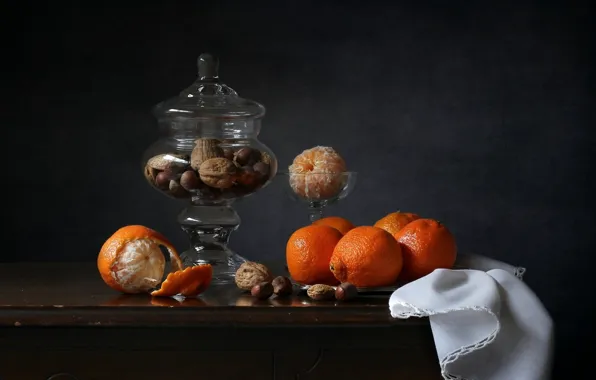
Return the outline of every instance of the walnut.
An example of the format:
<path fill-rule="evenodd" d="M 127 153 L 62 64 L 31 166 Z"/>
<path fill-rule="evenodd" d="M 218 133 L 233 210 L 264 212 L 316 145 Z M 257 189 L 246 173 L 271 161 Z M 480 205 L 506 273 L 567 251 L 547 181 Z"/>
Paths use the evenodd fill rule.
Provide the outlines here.
<path fill-rule="evenodd" d="M 169 154 L 162 154 L 155 156 L 148 160 L 147 165 L 148 167 L 158 171 L 165 171 L 174 174 L 181 173 L 186 170 L 189 164 L 188 159 L 189 159 L 188 155 L 178 154 Z"/>
<path fill-rule="evenodd" d="M 156 169 L 153 168 L 147 164 L 145 167 L 144 173 L 145 177 L 152 185 L 156 185 L 156 178 L 160 171 Z"/>
<path fill-rule="evenodd" d="M 220 157 L 224 157 L 224 151 L 219 147 L 220 141 L 216 139 L 201 138 L 195 141 L 195 146 L 191 154 L 190 161 L 190 166 L 198 171 L 202 163 L 209 159 Z"/>
<path fill-rule="evenodd" d="M 261 154 L 261 162 L 262 162 L 268 165 L 271 165 L 272 158 L 271 157 L 268 153 L 262 151 Z"/>
<path fill-rule="evenodd" d="M 250 291 L 254 286 L 259 284 L 263 282 L 271 282 L 273 278 L 272 274 L 266 266 L 262 264 L 254 262 L 244 262 L 239 268 L 236 273 L 235 278 L 236 285 L 241 289 Z"/>
<path fill-rule="evenodd" d="M 212 158 L 205 161 L 200 165 L 199 170 L 200 179 L 208 186 L 221 189 L 232 187 L 237 171 L 238 170 L 235 164 L 231 161 L 222 157 Z"/>
<path fill-rule="evenodd" d="M 314 300 L 329 300 L 335 298 L 335 288 L 332 286 L 321 284 L 315 284 L 317 285 L 310 286 L 307 291 L 307 295 Z"/>

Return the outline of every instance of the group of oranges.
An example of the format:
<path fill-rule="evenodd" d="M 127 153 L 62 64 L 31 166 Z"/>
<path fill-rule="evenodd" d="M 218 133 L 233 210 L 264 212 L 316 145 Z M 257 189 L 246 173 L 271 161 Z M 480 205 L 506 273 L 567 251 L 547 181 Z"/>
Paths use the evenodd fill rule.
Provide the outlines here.
<path fill-rule="evenodd" d="M 452 268 L 456 260 L 457 249 L 454 236 L 443 224 L 436 220 L 398 211 L 386 215 L 371 226 L 355 226 L 347 219 L 335 216 L 323 218 L 296 230 L 287 241 L 286 257 L 289 273 L 295 282 L 310 285 L 318 284 L 335 285 L 348 281 L 358 287 L 378 287 L 413 281 L 441 268 Z M 179 255 L 170 242 L 161 234 L 144 226 L 132 225 L 117 230 L 102 246 L 97 262 L 99 271 L 105 283 L 114 289 L 126 293 L 149 293 L 154 296 L 169 296 L 180 294 L 190 297 L 200 294 L 209 286 L 212 278 L 212 266 L 200 265 L 183 269 Z M 162 283 L 166 262 L 159 246 L 165 246 L 169 252 L 173 270 Z"/>
<path fill-rule="evenodd" d="M 423 218 L 416 214 L 398 211 L 387 214 L 371 226 L 355 226 L 345 218 L 333 216 L 320 219 L 295 231 L 286 242 L 286 257 L 288 270 L 294 281 L 307 285 L 320 284 L 335 285 L 341 282 L 349 282 L 359 287 L 380 287 L 413 281 L 441 268 L 452 268 L 455 262 L 457 251 L 456 241 L 452 233 L 440 222 L 434 219 Z"/>

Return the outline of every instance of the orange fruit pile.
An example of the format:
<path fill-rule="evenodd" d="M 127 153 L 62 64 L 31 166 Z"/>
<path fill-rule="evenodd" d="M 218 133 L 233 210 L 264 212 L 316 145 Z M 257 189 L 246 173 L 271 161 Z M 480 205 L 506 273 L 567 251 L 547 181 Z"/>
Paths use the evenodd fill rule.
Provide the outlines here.
<path fill-rule="evenodd" d="M 192 297 L 201 293 L 209 286 L 212 276 L 212 267 L 208 265 L 200 265 L 183 269 L 183 264 L 176 250 L 168 239 L 158 232 L 142 225 L 129 225 L 119 229 L 106 240 L 101 248 L 97 258 L 97 265 L 101 278 L 108 286 L 117 291 L 130 294 L 139 293 L 150 293 L 155 296 L 171 296 L 180 294 L 186 297 Z M 162 283 L 166 260 L 159 246 L 164 246 L 169 253 L 172 271 Z"/>
<path fill-rule="evenodd" d="M 321 284 L 334 285 L 340 282 L 349 282 L 359 287 L 382 287 L 415 280 L 429 274 L 436 269 L 443 268 L 449 269 L 454 266 L 457 254 L 457 248 L 455 238 L 445 225 L 433 219 L 422 217 L 414 213 L 396 211 L 389 213 L 370 226 L 356 226 L 348 219 L 336 216 L 323 218 L 297 230 L 290 236 L 286 248 L 286 256 L 289 274 L 296 282 L 307 285 Z"/>

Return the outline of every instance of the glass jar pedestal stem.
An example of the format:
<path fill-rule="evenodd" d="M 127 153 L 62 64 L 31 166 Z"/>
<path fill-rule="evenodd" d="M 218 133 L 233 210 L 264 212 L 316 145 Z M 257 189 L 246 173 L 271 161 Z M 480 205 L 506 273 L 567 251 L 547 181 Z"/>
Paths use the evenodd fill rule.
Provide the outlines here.
<path fill-rule="evenodd" d="M 183 231 L 188 235 L 191 247 L 180 255 L 185 266 L 190 266 L 204 264 L 210 264 L 213 268 L 213 278 L 211 283 L 216 285 L 233 284 L 235 280 L 235 274 L 240 265 L 247 260 L 228 248 L 230 234 L 238 228 L 241 221 L 239 215 L 229 204 L 193 204 L 185 208 L 178 216 L 178 221 Z"/>

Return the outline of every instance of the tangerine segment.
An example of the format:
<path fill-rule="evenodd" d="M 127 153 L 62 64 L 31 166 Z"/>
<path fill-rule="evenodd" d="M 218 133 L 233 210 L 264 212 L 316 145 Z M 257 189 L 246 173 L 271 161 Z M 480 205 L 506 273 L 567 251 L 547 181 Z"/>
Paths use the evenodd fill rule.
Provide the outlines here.
<path fill-rule="evenodd" d="M 121 286 L 126 293 L 145 292 L 157 286 L 161 281 L 163 277 L 165 268 L 165 258 L 158 245 L 150 239 L 144 238 L 130 241 L 124 244 L 118 255 L 110 268 L 110 273 L 115 282 Z"/>
<path fill-rule="evenodd" d="M 165 258 L 159 246 L 164 246 L 169 252 L 173 270 L 179 270 L 183 266 L 181 260 L 172 244 L 161 234 L 149 228 L 138 225 L 129 225 L 119 229 L 103 243 L 97 259 L 97 266 L 103 281 L 112 288 L 123 293 L 139 293 L 146 292 L 155 287 L 161 282 L 165 268 Z"/>
<path fill-rule="evenodd" d="M 194 297 L 205 291 L 209 286 L 212 279 L 213 270 L 211 264 L 203 264 L 185 268 L 184 270 L 169 273 L 166 279 L 162 284 L 160 289 L 151 292 L 151 296 L 158 296 L 169 297 L 180 294 L 186 297 Z"/>
<path fill-rule="evenodd" d="M 312 148 L 305 150 L 294 158 L 292 165 L 289 166 L 290 180 L 290 186 L 297 195 L 311 199 L 323 199 L 335 196 L 339 193 L 343 185 L 343 174 L 346 170 L 346 165 L 344 160 L 332 147 L 317 146 Z"/>
<path fill-rule="evenodd" d="M 344 175 L 339 173 L 337 174 L 332 173 L 328 174 L 311 173 L 309 174 L 290 174 L 290 185 L 294 193 L 304 198 L 315 200 L 320 200 L 329 199 L 339 195 L 344 185 Z"/>

